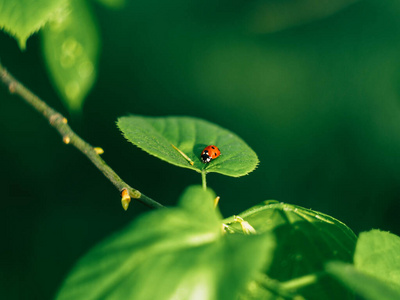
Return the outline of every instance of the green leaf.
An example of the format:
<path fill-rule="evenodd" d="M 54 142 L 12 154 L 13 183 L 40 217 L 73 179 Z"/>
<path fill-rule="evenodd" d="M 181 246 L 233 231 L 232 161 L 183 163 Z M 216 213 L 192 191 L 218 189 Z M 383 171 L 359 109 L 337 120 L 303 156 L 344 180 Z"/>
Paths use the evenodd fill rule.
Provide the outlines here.
<path fill-rule="evenodd" d="M 400 237 L 390 233 L 377 230 L 372 230 L 370 231 L 361 233 L 358 240 L 354 257 L 354 262 L 355 268 L 364 273 L 377 278 L 384 282 L 392 288 L 396 290 L 400 293 Z"/>
<path fill-rule="evenodd" d="M 297 278 L 318 273 L 324 270 L 324 264 L 331 260 L 340 260 L 350 262 L 353 256 L 356 240 L 354 233 L 343 223 L 325 214 L 297 206 L 271 201 L 267 201 L 244 212 L 239 215 L 252 226 L 258 233 L 271 232 L 275 234 L 277 243 L 272 264 L 266 273 L 271 278 L 283 282 L 295 281 Z M 296 291 L 307 299 L 352 299 L 353 295 L 330 278 L 320 277 L 317 283 L 300 288 Z M 229 230 L 235 231 L 241 231 L 240 224 L 234 222 L 232 217 L 225 220 Z"/>
<path fill-rule="evenodd" d="M 26 48 L 26 41 L 28 37 L 41 28 L 50 20 L 59 20 L 66 14 L 67 0 L 38 0 L 34 1 L 24 0 L 0 0 L 0 28 L 14 37 L 15 37 L 19 44 L 19 46 L 22 50 Z"/>
<path fill-rule="evenodd" d="M 174 165 L 195 170 L 195 171 L 200 172 L 204 171 L 208 173 L 213 172 L 235 177 L 239 177 L 245 175 L 254 170 L 259 162 L 257 156 L 254 152 L 243 140 L 233 133 L 217 125 L 204 120 L 190 117 L 148 117 L 132 115 L 127 117 L 122 117 L 118 119 L 117 125 L 129 141 L 150 154 Z M 221 155 L 207 164 L 202 163 L 200 156 L 203 149 L 209 145 L 215 145 L 221 150 Z M 170 145 L 172 144 L 178 148 L 194 162 L 193 166 L 175 149 Z"/>
<path fill-rule="evenodd" d="M 52 81 L 68 108 L 74 112 L 79 112 L 82 107 L 84 99 L 94 84 L 97 74 L 97 68 L 99 52 L 99 34 L 96 22 L 90 10 L 86 1 L 78 0 L 70 0 L 70 12 L 67 17 L 60 21 L 50 23 L 44 28 L 42 37 L 43 43 L 43 53 Z"/>
<path fill-rule="evenodd" d="M 77 265 L 63 284 L 56 299 L 146 299 L 159 300 L 172 299 L 190 299 L 227 300 L 235 299 L 238 294 L 265 264 L 266 257 L 272 253 L 274 241 L 271 235 L 223 235 L 220 215 L 213 207 L 214 193 L 209 190 L 205 191 L 197 185 L 186 190 L 176 208 L 162 209 L 145 214 L 126 228 L 105 241 L 89 252 Z"/>
<path fill-rule="evenodd" d="M 358 271 L 353 265 L 340 262 L 331 262 L 326 264 L 326 271 L 344 285 L 351 289 L 366 300 L 389 300 L 400 299 L 400 292 L 393 289 L 387 284 L 373 276 L 371 276 L 361 271 Z"/>
<path fill-rule="evenodd" d="M 353 290 L 367 300 L 385 300 L 400 299 L 400 237 L 390 233 L 377 230 L 361 233 L 357 243 L 354 258 L 354 266 L 340 262 L 331 262 L 326 265 L 326 271 L 330 274 L 345 286 Z"/>

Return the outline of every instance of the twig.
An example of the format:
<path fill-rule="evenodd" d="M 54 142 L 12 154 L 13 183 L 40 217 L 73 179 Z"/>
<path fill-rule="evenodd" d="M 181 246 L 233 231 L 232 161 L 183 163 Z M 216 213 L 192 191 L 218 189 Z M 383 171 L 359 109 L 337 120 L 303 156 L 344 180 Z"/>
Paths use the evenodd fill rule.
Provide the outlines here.
<path fill-rule="evenodd" d="M 91 160 L 91 161 L 111 182 L 121 192 L 125 189 L 127 189 L 131 198 L 137 199 L 144 204 L 152 208 L 161 208 L 165 206 L 153 200 L 127 184 L 108 166 L 100 156 L 99 153 L 101 153 L 98 148 L 94 148 L 82 139 L 76 134 L 73 131 L 67 123 L 67 119 L 50 107 L 47 104 L 25 87 L 9 73 L 0 62 L 0 79 L 9 89 L 10 93 L 18 95 L 33 107 L 47 119 L 52 127 L 53 127 L 59 132 L 63 139 L 64 143 L 73 145 Z"/>

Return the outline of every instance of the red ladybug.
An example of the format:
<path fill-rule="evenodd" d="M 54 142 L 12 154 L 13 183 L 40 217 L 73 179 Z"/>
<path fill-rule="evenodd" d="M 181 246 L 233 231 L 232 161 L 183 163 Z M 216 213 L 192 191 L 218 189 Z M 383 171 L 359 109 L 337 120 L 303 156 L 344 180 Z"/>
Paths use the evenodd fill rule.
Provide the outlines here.
<path fill-rule="evenodd" d="M 202 159 L 203 163 L 207 163 L 211 162 L 211 160 L 215 159 L 220 156 L 221 152 L 220 151 L 217 147 L 213 145 L 209 145 L 203 150 L 201 156 L 201 161 Z"/>

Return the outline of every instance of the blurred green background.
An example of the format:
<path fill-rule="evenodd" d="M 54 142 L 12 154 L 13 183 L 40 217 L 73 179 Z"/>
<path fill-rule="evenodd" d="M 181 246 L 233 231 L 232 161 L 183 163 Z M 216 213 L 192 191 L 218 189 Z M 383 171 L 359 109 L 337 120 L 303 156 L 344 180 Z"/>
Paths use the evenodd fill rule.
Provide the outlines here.
<path fill-rule="evenodd" d="M 41 52 L 40 34 L 29 38 L 26 52 L 20 51 L 15 40 L 0 31 L 0 60 L 15 76 L 50 105 L 67 116 L 73 129 L 91 144 L 104 148 L 103 158 L 127 182 L 147 195 L 166 205 L 174 205 L 185 187 L 202 182 L 199 174 L 172 166 L 149 155 L 126 142 L 115 125 L 117 117 L 131 113 L 156 116 L 171 115 L 188 115 L 207 119 L 237 133 L 255 150 L 261 162 L 256 171 L 242 178 L 232 178 L 210 173 L 207 182 L 221 198 L 220 206 L 224 217 L 237 213 L 267 199 L 274 199 L 323 212 L 343 221 L 357 233 L 377 227 L 400 235 L 400 2 L 339 0 L 331 1 L 246 1 L 140 0 L 128 2 L 122 10 L 111 10 L 91 2 L 100 27 L 102 45 L 98 80 L 85 102 L 81 116 L 71 116 L 56 93 L 47 74 Z M 39 114 L 17 97 L 9 95 L 6 88 L 0 87 L 0 134 L 1 198 L 0 299 L 51 299 L 75 261 L 97 242 L 123 226 L 148 209 L 139 203 L 133 204 L 127 212 L 122 211 L 118 192 L 86 158 L 71 146 L 63 144 L 60 137 Z"/>

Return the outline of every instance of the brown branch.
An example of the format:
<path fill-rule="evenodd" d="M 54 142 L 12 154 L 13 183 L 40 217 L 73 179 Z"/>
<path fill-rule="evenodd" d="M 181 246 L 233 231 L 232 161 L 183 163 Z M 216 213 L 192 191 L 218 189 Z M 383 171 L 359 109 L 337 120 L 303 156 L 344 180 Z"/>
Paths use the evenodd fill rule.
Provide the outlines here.
<path fill-rule="evenodd" d="M 10 93 L 19 95 L 24 100 L 33 107 L 47 119 L 52 127 L 53 127 L 59 132 L 63 139 L 64 143 L 73 145 L 85 155 L 111 182 L 121 193 L 124 189 L 128 190 L 130 197 L 138 200 L 144 204 L 152 208 L 161 208 L 165 206 L 153 200 L 127 184 L 110 168 L 100 156 L 99 148 L 94 148 L 77 135 L 70 127 L 67 123 L 67 119 L 50 107 L 43 101 L 24 86 L 9 73 L 0 62 L 0 79 L 9 89 Z"/>

